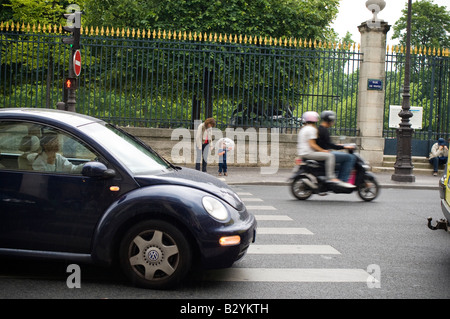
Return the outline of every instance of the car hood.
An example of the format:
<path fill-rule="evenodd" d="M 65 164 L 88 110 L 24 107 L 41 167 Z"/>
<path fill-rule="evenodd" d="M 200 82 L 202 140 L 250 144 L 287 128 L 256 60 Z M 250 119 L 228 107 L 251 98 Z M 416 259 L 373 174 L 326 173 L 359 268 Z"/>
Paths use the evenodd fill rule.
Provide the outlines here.
<path fill-rule="evenodd" d="M 211 194 L 222 199 L 239 211 L 244 210 L 244 204 L 238 196 L 228 185 L 217 178 L 205 173 L 189 168 L 180 168 L 172 170 L 155 175 L 136 176 L 135 179 L 141 187 L 145 186 L 166 184 L 175 185 L 180 185 L 195 188 Z"/>

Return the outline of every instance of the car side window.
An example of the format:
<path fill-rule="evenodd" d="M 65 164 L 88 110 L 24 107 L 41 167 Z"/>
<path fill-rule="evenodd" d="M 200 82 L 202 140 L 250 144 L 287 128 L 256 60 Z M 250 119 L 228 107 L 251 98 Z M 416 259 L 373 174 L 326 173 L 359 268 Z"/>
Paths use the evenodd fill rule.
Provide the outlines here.
<path fill-rule="evenodd" d="M 97 159 L 98 155 L 82 142 L 76 138 L 59 130 L 50 127 L 37 124 L 21 122 L 11 122 L 7 123 L 0 123 L 0 164 L 5 167 L 0 169 L 27 170 L 46 172 L 52 172 L 68 174 L 80 174 L 83 166 L 87 162 Z"/>

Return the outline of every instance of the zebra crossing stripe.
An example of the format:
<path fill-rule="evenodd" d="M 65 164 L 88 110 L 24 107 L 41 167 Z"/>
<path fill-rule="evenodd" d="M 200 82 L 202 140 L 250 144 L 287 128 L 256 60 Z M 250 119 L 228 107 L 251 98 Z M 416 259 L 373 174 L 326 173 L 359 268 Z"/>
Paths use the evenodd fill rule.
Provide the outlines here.
<path fill-rule="evenodd" d="M 363 269 L 320 269 L 301 268 L 297 269 L 277 268 L 229 268 L 227 269 L 213 270 L 205 272 L 202 277 L 203 280 L 212 281 L 256 282 L 367 282 L 377 282 L 377 280 Z"/>
<path fill-rule="evenodd" d="M 258 235 L 265 234 L 269 234 L 290 235 L 313 235 L 313 233 L 307 229 L 305 228 L 292 228 L 272 227 L 274 228 L 266 227 L 258 227 L 257 231 Z"/>
<path fill-rule="evenodd" d="M 272 255 L 287 254 L 340 254 L 340 252 L 335 249 L 331 246 L 327 245 L 258 245 L 252 244 L 248 249 L 247 254 L 268 254 Z"/>
<path fill-rule="evenodd" d="M 285 215 L 254 215 L 257 221 L 292 221 L 292 220 L 289 216 Z"/>
<path fill-rule="evenodd" d="M 262 202 L 263 200 L 259 198 L 241 198 L 242 201 L 247 202 Z"/>
<path fill-rule="evenodd" d="M 248 211 L 249 210 L 258 210 L 256 211 L 265 210 L 278 210 L 275 207 L 271 206 L 259 206 L 245 205 Z"/>

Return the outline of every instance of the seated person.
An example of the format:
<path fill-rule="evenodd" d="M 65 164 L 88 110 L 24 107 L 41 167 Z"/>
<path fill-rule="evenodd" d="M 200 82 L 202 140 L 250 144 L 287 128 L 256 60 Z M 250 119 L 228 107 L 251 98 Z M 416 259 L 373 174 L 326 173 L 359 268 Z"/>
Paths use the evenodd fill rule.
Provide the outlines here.
<path fill-rule="evenodd" d="M 83 167 L 83 164 L 77 165 L 72 164 L 69 160 L 60 154 L 58 152 L 60 148 L 59 144 L 58 135 L 55 133 L 46 133 L 41 139 L 41 144 L 42 150 L 36 157 L 32 165 L 33 170 L 40 171 L 62 172 L 69 173 L 80 173 Z"/>
<path fill-rule="evenodd" d="M 334 124 L 336 120 L 336 114 L 332 111 L 326 111 L 321 112 L 321 122 L 318 128 L 318 135 L 317 144 L 322 148 L 326 150 L 334 150 L 351 149 L 355 148 L 352 146 L 345 146 L 341 144 L 334 144 L 331 140 L 329 130 Z M 340 168 L 338 178 L 346 183 L 349 179 L 350 174 L 355 164 L 356 158 L 354 155 L 348 153 L 342 152 L 332 151 L 332 153 L 335 157 L 336 164 L 340 164 Z"/>
<path fill-rule="evenodd" d="M 444 139 L 443 138 L 439 138 L 437 142 L 432 146 L 431 151 L 429 157 L 429 163 L 433 165 L 433 176 L 437 176 L 438 174 L 438 168 L 440 164 L 445 164 L 447 163 L 448 155 L 448 147 L 447 147 Z"/>
<path fill-rule="evenodd" d="M 19 156 L 18 161 L 18 169 L 32 170 L 32 162 L 35 158 L 40 149 L 40 142 L 38 136 L 27 135 L 22 138 L 20 145 L 19 150 L 23 152 L 23 154 Z"/>
<path fill-rule="evenodd" d="M 327 181 L 346 188 L 354 188 L 355 186 L 346 182 L 344 182 L 336 178 L 335 173 L 335 156 L 329 151 L 324 149 L 317 145 L 316 141 L 318 137 L 318 130 L 316 124 L 319 120 L 319 113 L 312 111 L 308 111 L 303 114 L 302 118 L 305 124 L 300 130 L 298 136 L 298 155 L 302 158 L 306 160 L 310 159 L 320 161 L 325 161 L 325 169 Z"/>

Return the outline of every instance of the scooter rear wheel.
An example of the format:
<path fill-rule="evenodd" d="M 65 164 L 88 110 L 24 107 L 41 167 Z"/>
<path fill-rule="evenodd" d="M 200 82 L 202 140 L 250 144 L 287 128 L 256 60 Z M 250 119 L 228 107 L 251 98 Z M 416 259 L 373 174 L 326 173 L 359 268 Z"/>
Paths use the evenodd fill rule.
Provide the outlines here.
<path fill-rule="evenodd" d="M 365 177 L 364 178 L 363 182 L 359 185 L 357 190 L 360 198 L 368 202 L 373 200 L 378 196 L 379 192 L 379 186 L 376 180 Z"/>
<path fill-rule="evenodd" d="M 313 193 L 313 192 L 309 186 L 304 181 L 305 177 L 297 176 L 291 184 L 291 191 L 294 197 L 295 197 L 300 200 L 305 200 L 309 198 Z"/>

